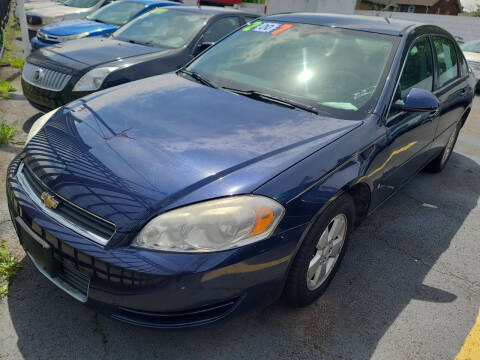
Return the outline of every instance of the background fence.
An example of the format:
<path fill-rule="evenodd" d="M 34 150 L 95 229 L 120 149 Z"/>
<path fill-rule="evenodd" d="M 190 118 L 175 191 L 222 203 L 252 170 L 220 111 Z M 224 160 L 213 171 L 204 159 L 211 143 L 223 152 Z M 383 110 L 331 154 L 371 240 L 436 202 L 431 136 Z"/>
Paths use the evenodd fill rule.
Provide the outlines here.
<path fill-rule="evenodd" d="M 465 16 L 455 16 L 439 15 L 419 14 L 413 13 L 391 12 L 361 11 L 357 10 L 356 9 L 355 14 L 362 15 L 376 15 L 407 20 L 412 21 L 436 25 L 444 28 L 455 36 L 461 36 L 465 41 L 476 40 L 480 40 L 480 18 Z"/>
<path fill-rule="evenodd" d="M 10 8 L 10 0 L 0 0 L 0 58 L 2 57 L 4 48 L 4 29 L 6 24 L 8 20 L 8 16 Z"/>

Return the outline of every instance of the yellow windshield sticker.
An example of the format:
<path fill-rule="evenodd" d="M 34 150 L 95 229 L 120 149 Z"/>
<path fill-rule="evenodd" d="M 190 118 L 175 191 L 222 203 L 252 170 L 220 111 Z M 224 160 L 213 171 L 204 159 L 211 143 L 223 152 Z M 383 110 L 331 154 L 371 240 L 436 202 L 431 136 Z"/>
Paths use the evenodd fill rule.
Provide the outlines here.
<path fill-rule="evenodd" d="M 167 9 L 157 8 L 149 12 L 152 14 L 160 14 L 164 13 L 168 11 Z"/>
<path fill-rule="evenodd" d="M 257 21 L 248 26 L 243 28 L 242 30 L 245 32 L 247 32 L 251 30 L 253 28 L 262 24 L 262 22 L 261 21 Z"/>

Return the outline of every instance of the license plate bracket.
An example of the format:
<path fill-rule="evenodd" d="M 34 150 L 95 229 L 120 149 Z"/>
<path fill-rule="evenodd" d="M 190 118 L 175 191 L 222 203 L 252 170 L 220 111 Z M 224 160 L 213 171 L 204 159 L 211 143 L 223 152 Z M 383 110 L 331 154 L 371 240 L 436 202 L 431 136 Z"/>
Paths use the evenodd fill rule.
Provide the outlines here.
<path fill-rule="evenodd" d="M 18 225 L 20 241 L 25 250 L 30 256 L 34 258 L 38 265 L 49 275 L 53 278 L 57 276 L 60 269 L 60 264 L 53 256 L 52 246 L 49 244 L 39 236 L 31 229 L 30 229 L 20 217 L 16 217 L 16 221 Z"/>

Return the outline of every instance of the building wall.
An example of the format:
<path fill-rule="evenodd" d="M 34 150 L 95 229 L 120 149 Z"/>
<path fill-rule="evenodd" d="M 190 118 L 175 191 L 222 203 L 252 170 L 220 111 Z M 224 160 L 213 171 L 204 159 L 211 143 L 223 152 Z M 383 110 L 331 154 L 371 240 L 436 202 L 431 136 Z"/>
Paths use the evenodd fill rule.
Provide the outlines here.
<path fill-rule="evenodd" d="M 458 8 L 455 0 L 441 0 L 434 5 L 429 7 L 421 5 L 415 5 L 415 13 L 424 14 L 429 14 L 452 15 L 458 15 Z M 408 12 L 409 5 L 400 5 L 400 12 Z"/>
<path fill-rule="evenodd" d="M 332 13 L 330 12 L 338 13 L 353 14 L 355 6 L 356 0 L 269 0 L 268 7 L 268 14 L 271 14 L 285 12 L 323 12 Z"/>
<path fill-rule="evenodd" d="M 381 16 L 408 20 L 426 24 L 431 24 L 439 26 L 445 29 L 455 36 L 459 36 L 463 37 L 465 41 L 480 40 L 480 18 L 464 16 L 449 16 L 443 15 L 421 14 L 415 14 L 399 12 L 380 12 L 378 16 Z M 357 10 L 354 14 L 375 16 L 378 12 L 372 11 L 365 11 Z"/>

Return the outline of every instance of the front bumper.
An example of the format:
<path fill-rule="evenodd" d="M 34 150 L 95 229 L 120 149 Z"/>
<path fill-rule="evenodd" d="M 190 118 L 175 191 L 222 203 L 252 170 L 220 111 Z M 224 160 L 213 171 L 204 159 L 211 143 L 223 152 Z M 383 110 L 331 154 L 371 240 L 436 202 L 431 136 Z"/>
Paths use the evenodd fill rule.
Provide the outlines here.
<path fill-rule="evenodd" d="M 62 91 L 54 91 L 41 88 L 33 85 L 29 83 L 22 78 L 22 88 L 24 95 L 32 106 L 43 112 L 47 112 L 57 108 L 77 99 L 90 94 L 92 92 L 75 92 L 71 91 L 72 85 L 68 84 Z M 70 82 L 75 84 L 76 78 Z"/>
<path fill-rule="evenodd" d="M 90 306 L 116 319 L 137 325 L 159 328 L 170 328 L 202 325 L 221 319 L 235 312 L 240 312 L 254 307 L 269 305 L 281 295 L 290 262 L 294 255 L 298 241 L 305 229 L 305 224 L 250 246 L 228 251 L 210 254 L 178 254 L 153 252 L 125 246 L 111 249 L 107 249 L 61 225 L 49 217 L 29 198 L 18 181 L 16 174 L 20 161 L 19 157 L 9 166 L 7 178 L 7 195 L 10 213 L 21 242 L 25 242 L 25 230 L 20 227 L 20 222 L 49 245 L 52 256 L 59 262 L 60 270 L 55 276 L 45 275 L 58 286 L 72 295 L 72 291 L 84 296 L 83 300 Z"/>
<path fill-rule="evenodd" d="M 35 36 L 31 38 L 31 42 L 32 48 L 36 50 L 45 47 L 50 46 L 54 44 L 56 44 L 59 42 L 48 41 L 44 41 L 40 39 L 36 36 Z"/>

